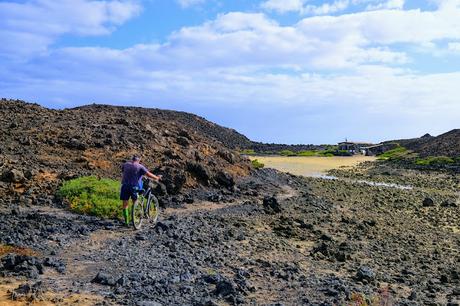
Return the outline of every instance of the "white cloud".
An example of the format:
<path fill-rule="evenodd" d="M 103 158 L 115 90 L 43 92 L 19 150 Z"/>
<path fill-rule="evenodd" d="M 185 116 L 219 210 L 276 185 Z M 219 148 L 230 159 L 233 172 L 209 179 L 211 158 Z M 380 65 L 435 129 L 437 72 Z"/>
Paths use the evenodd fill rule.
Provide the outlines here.
<path fill-rule="evenodd" d="M 261 14 L 233 13 L 225 14 L 200 26 L 183 28 L 172 34 L 164 44 L 137 45 L 123 50 L 115 50 L 100 48 L 70 48 L 51 50 L 40 57 L 35 56 L 35 61 L 69 67 L 76 63 L 80 66 L 103 65 L 107 62 L 120 67 L 142 67 L 146 71 L 190 71 L 204 69 L 228 69 L 232 67 L 254 71 L 276 69 L 289 69 L 293 71 L 310 71 L 350 69 L 367 64 L 383 64 L 400 65 L 411 61 L 410 55 L 403 51 L 392 50 L 391 45 L 397 43 L 420 45 L 427 45 L 437 40 L 460 40 L 460 35 L 460 8 L 431 11 L 412 10 L 408 11 L 392 10 L 372 11 L 336 16 L 320 16 L 307 18 L 291 26 L 283 26 Z M 26 39 L 37 39 L 36 46 L 48 46 L 52 41 L 52 36 L 45 35 L 30 34 L 24 31 L 24 38 L 20 35 L 12 35 L 8 40 L 16 39 L 18 43 Z M 85 33 L 94 33 L 94 29 L 88 32 L 87 27 L 83 26 Z M 119 22 L 127 17 L 114 18 Z M 51 57 L 58 59 L 52 62 Z M 420 27 L 421 23 L 427 27 Z"/>
<path fill-rule="evenodd" d="M 309 0 L 268 0 L 260 4 L 262 8 L 269 11 L 275 11 L 279 13 L 296 12 L 302 15 L 327 15 L 345 11 L 351 7 L 361 5 L 367 5 L 367 10 L 397 9 L 403 9 L 405 0 L 335 0 L 331 2 L 326 2 L 320 5 L 309 4 Z M 448 2 L 452 0 L 444 0 Z"/>
<path fill-rule="evenodd" d="M 141 8 L 137 2 L 129 1 L 104 1 L 70 0 L 53 1 L 49 0 L 31 0 L 23 3 L 7 2 L 0 2 L 0 42 L 0 55 L 25 55 L 45 51 L 50 44 L 54 42 L 56 38 L 64 34 L 71 34 L 92 36 L 109 34 L 118 26 L 122 24 L 140 12 Z"/>
<path fill-rule="evenodd" d="M 311 5 L 306 5 L 306 6 L 302 8 L 301 13 L 303 14 L 320 15 L 325 15 L 332 14 L 338 12 L 343 11 L 348 8 L 350 4 L 350 0 L 337 0 L 332 3 L 325 3 L 319 6 Z"/>
<path fill-rule="evenodd" d="M 453 52 L 457 52 L 460 53 L 460 42 L 453 42 L 448 44 L 448 50 Z"/>
<path fill-rule="evenodd" d="M 219 67 L 241 66 L 296 67 L 317 69 L 326 68 L 343 68 L 366 62 L 374 62 L 399 63 L 407 61 L 406 55 L 401 52 L 395 52 L 388 48 L 373 46 L 367 50 L 366 46 L 374 43 L 363 36 L 358 29 L 351 28 L 349 33 L 342 32 L 336 28 L 344 27 L 348 31 L 348 22 L 329 28 L 323 26 L 323 22 L 329 20 L 321 18 L 312 20 L 311 24 L 305 24 L 309 19 L 296 25 L 290 26 L 282 26 L 260 14 L 229 13 L 201 26 L 184 28 L 172 35 L 168 43 L 154 46 L 134 46 L 135 52 L 152 52 L 150 58 L 157 68 L 165 65 L 176 68 Z"/>
<path fill-rule="evenodd" d="M 460 39 L 460 20 L 458 17 L 460 13 L 460 6 L 453 9 L 440 9 L 436 11 L 420 11 L 419 9 L 406 11 L 400 10 L 388 10 L 364 12 L 333 17 L 330 16 L 307 18 L 300 22 L 300 26 L 304 31 L 310 35 L 316 34 L 320 37 L 339 37 L 343 35 L 352 36 L 363 42 L 382 44 L 406 43 L 421 44 L 443 39 Z"/>
<path fill-rule="evenodd" d="M 261 7 L 267 10 L 271 10 L 276 11 L 281 13 L 292 12 L 300 12 L 303 8 L 303 7 L 306 2 L 306 0 L 269 0 L 262 3 Z"/>
<path fill-rule="evenodd" d="M 324 15 L 331 14 L 342 11 L 348 8 L 351 3 L 350 0 L 336 0 L 331 3 L 324 3 L 320 5 L 316 5 L 308 4 L 308 0 L 269 0 L 262 3 L 261 6 L 263 9 L 271 11 L 276 11 L 280 13 L 294 12 L 298 12 L 303 15 Z"/>
<path fill-rule="evenodd" d="M 405 0 L 388 0 L 384 2 L 370 4 L 367 6 L 367 10 L 372 10 L 391 9 L 402 9 L 404 8 Z"/>
<path fill-rule="evenodd" d="M 179 4 L 182 8 L 187 8 L 196 5 L 202 4 L 207 0 L 177 0 Z"/>

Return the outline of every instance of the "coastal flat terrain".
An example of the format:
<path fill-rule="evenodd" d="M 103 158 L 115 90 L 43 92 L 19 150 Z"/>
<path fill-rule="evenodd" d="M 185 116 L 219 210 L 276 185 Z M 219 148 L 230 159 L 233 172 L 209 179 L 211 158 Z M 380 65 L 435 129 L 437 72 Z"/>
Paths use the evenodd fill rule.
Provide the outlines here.
<path fill-rule="evenodd" d="M 295 175 L 310 176 L 318 176 L 325 175 L 327 171 L 334 169 L 345 167 L 351 167 L 363 162 L 376 160 L 376 158 L 371 156 L 355 155 L 356 156 L 344 157 L 337 156 L 333 157 L 306 157 L 296 156 L 292 157 L 280 156 L 255 156 L 249 157 L 253 160 L 256 159 L 267 167 L 276 169 L 280 171 L 290 173 Z"/>

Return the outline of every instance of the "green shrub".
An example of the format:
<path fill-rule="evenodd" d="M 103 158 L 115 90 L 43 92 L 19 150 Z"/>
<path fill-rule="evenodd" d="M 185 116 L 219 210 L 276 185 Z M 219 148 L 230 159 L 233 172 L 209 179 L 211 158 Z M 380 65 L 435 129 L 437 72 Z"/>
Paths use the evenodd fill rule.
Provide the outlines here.
<path fill-rule="evenodd" d="M 331 157 L 335 156 L 335 151 L 329 150 L 326 150 L 318 152 L 318 156 L 325 157 Z"/>
<path fill-rule="evenodd" d="M 343 156 L 350 156 L 353 154 L 348 151 L 344 150 L 327 149 L 329 150 L 318 151 L 318 156 L 325 157 Z"/>
<path fill-rule="evenodd" d="M 252 149 L 246 149 L 244 150 L 243 150 L 239 153 L 246 155 L 254 155 L 257 153 Z"/>
<path fill-rule="evenodd" d="M 252 164 L 255 169 L 259 169 L 264 167 L 264 164 L 260 162 L 256 159 L 255 159 L 251 161 Z"/>
<path fill-rule="evenodd" d="M 82 177 L 65 182 L 59 190 L 58 195 L 69 202 L 71 210 L 81 214 L 85 214 L 97 216 L 103 218 L 122 218 L 121 201 L 119 200 L 120 184 L 118 181 L 109 179 L 99 179 L 93 176 L 89 176 L 87 177 Z"/>
<path fill-rule="evenodd" d="M 279 155 L 286 156 L 294 156 L 298 155 L 294 152 L 290 150 L 283 150 L 279 152 Z"/>
<path fill-rule="evenodd" d="M 388 151 L 382 154 L 378 155 L 378 159 L 381 160 L 395 160 L 400 159 L 404 157 L 409 154 L 410 151 L 405 148 L 406 147 L 399 146 L 394 149 Z"/>
<path fill-rule="evenodd" d="M 417 159 L 415 163 L 418 165 L 427 166 L 441 166 L 455 163 L 455 160 L 451 158 L 444 156 L 441 156 L 437 157 L 429 157 L 422 159 Z"/>
<path fill-rule="evenodd" d="M 311 150 L 309 151 L 301 151 L 297 153 L 297 156 L 309 157 L 312 156 L 318 156 L 318 151 Z"/>

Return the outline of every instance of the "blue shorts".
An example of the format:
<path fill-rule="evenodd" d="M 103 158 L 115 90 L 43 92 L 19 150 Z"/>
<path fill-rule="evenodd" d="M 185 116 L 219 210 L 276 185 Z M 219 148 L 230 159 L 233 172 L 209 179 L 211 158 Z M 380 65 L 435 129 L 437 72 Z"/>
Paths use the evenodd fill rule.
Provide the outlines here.
<path fill-rule="evenodd" d="M 120 196 L 120 200 L 126 201 L 130 199 L 130 197 L 133 201 L 137 200 L 137 192 L 135 192 L 134 188 L 139 186 L 125 185 L 124 183 L 121 187 Z"/>

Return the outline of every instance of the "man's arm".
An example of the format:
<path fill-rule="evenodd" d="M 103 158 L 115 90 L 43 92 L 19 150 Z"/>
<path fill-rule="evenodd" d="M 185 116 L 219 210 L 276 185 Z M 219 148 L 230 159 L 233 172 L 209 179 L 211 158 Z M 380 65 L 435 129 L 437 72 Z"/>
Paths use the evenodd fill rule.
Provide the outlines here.
<path fill-rule="evenodd" d="M 160 181 L 162 177 L 161 175 L 155 175 L 152 173 L 148 171 L 145 173 L 145 177 L 146 176 L 153 179 L 157 181 Z"/>

